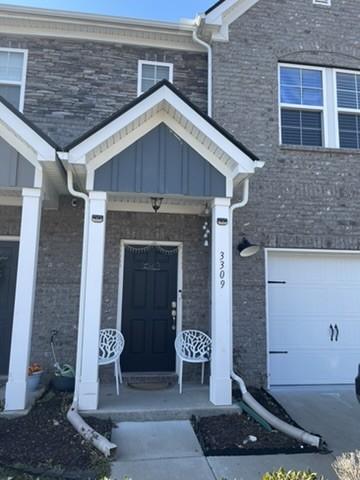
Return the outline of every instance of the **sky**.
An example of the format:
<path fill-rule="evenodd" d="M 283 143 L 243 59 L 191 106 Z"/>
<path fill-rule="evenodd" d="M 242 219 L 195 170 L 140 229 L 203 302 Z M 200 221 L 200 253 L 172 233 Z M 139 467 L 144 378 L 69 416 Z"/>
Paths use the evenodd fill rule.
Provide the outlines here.
<path fill-rule="evenodd" d="M 170 21 L 178 21 L 182 18 L 194 18 L 196 14 L 203 12 L 217 1 L 215 0 L 102 0 L 98 1 L 94 0 L 0 0 L 1 4 L 17 5 L 44 8 L 103 14 L 155 20 Z"/>

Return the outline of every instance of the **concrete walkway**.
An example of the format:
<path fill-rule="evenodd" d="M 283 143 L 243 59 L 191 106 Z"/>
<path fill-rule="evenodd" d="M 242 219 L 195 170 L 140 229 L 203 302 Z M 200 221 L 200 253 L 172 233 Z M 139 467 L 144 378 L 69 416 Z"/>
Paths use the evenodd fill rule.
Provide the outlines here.
<path fill-rule="evenodd" d="M 279 388 L 272 390 L 272 394 L 284 407 L 288 412 L 302 427 L 311 431 L 322 435 L 326 440 L 330 448 L 336 456 L 347 451 L 352 451 L 356 449 L 360 449 L 360 406 L 355 395 L 355 391 L 353 386 L 340 386 L 330 387 L 298 387 L 290 389 L 283 389 Z"/>
<path fill-rule="evenodd" d="M 295 389 L 277 390 L 272 392 L 299 424 L 312 431 L 323 435 L 334 453 L 329 455 L 313 454 L 254 456 L 224 457 L 204 457 L 199 444 L 189 421 L 139 422 L 122 422 L 114 429 L 112 439 L 118 446 L 118 455 L 113 464 L 111 480 L 122 480 L 127 477 L 135 480 L 260 480 L 265 472 L 280 468 L 305 470 L 310 469 L 324 476 L 326 480 L 337 480 L 331 466 L 337 454 L 360 448 L 360 436 L 359 432 L 360 418 L 360 406 L 356 401 L 352 388 L 326 388 L 324 389 Z"/>

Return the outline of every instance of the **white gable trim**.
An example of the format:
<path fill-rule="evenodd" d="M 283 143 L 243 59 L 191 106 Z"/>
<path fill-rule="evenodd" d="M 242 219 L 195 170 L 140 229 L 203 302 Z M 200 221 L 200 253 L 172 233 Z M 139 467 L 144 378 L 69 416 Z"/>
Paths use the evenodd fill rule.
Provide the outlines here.
<path fill-rule="evenodd" d="M 0 135 L 12 146 L 37 168 L 41 161 L 56 161 L 56 149 L 48 143 L 26 123 L 6 106 L 0 102 Z"/>
<path fill-rule="evenodd" d="M 85 166 L 88 174 L 86 186 L 89 191 L 93 188 L 95 170 L 143 136 L 162 122 L 166 124 L 180 137 L 193 148 L 227 178 L 227 192 L 231 197 L 233 183 L 239 175 L 254 173 L 255 168 L 259 165 L 227 138 L 217 129 L 167 86 L 163 85 L 123 114 L 69 150 L 68 159 L 70 163 Z"/>
<path fill-rule="evenodd" d="M 222 41 L 227 42 L 229 39 L 229 26 L 238 18 L 245 13 L 260 0 L 227 0 L 210 12 L 205 17 L 205 25 L 216 27 L 212 34 L 212 41 Z"/>

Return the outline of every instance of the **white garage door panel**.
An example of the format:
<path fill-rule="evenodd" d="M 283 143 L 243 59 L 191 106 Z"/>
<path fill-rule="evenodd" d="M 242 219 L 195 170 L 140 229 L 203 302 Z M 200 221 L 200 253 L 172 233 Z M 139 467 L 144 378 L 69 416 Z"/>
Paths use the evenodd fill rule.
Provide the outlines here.
<path fill-rule="evenodd" d="M 330 333 L 327 323 L 320 319 L 320 320 L 315 317 L 309 317 L 305 322 L 301 316 L 295 316 L 286 318 L 288 319 L 276 320 L 273 316 L 272 321 L 272 328 L 270 328 L 269 339 L 272 350 L 281 350 L 311 348 L 328 348 L 329 337 Z M 333 317 L 333 324 L 335 323 L 336 317 Z M 281 335 L 277 333 L 281 331 Z"/>
<path fill-rule="evenodd" d="M 278 283 L 268 283 L 269 350 L 270 384 L 275 385 L 349 383 L 353 383 L 360 360 L 360 255 L 342 253 L 268 252 L 268 281 Z M 330 324 L 334 330 L 332 342 Z M 338 335 L 334 327 L 338 326 Z"/>
<path fill-rule="evenodd" d="M 329 360 L 322 350 L 310 350 L 306 351 L 291 351 L 286 355 L 270 355 L 271 385 L 308 385 L 331 384 L 348 384 L 353 383 L 357 373 L 357 365 L 359 362 L 359 355 L 358 351 L 354 352 L 344 351 L 333 354 Z"/>

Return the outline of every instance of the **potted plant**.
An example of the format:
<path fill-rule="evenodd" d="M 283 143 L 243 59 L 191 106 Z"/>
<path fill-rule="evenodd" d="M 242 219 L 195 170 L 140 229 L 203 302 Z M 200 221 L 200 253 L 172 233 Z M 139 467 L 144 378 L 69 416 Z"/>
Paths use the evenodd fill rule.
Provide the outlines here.
<path fill-rule="evenodd" d="M 74 391 L 75 379 L 75 373 L 74 369 L 71 365 L 67 364 L 63 364 L 61 365 L 57 363 L 55 366 L 55 371 L 54 375 L 52 379 L 52 385 L 56 390 L 66 392 L 70 392 Z"/>
<path fill-rule="evenodd" d="M 28 368 L 28 381 L 27 379 L 28 387 L 29 391 L 35 392 L 39 387 L 39 386 L 43 372 L 43 370 L 39 364 L 37 363 L 32 363 Z"/>
<path fill-rule="evenodd" d="M 55 351 L 55 338 L 58 333 L 58 330 L 53 330 L 51 336 L 50 341 L 54 362 L 55 371 L 51 382 L 54 389 L 60 391 L 66 392 L 70 392 L 74 391 L 75 381 L 75 371 L 73 367 L 67 363 L 61 364 L 58 362 Z"/>

